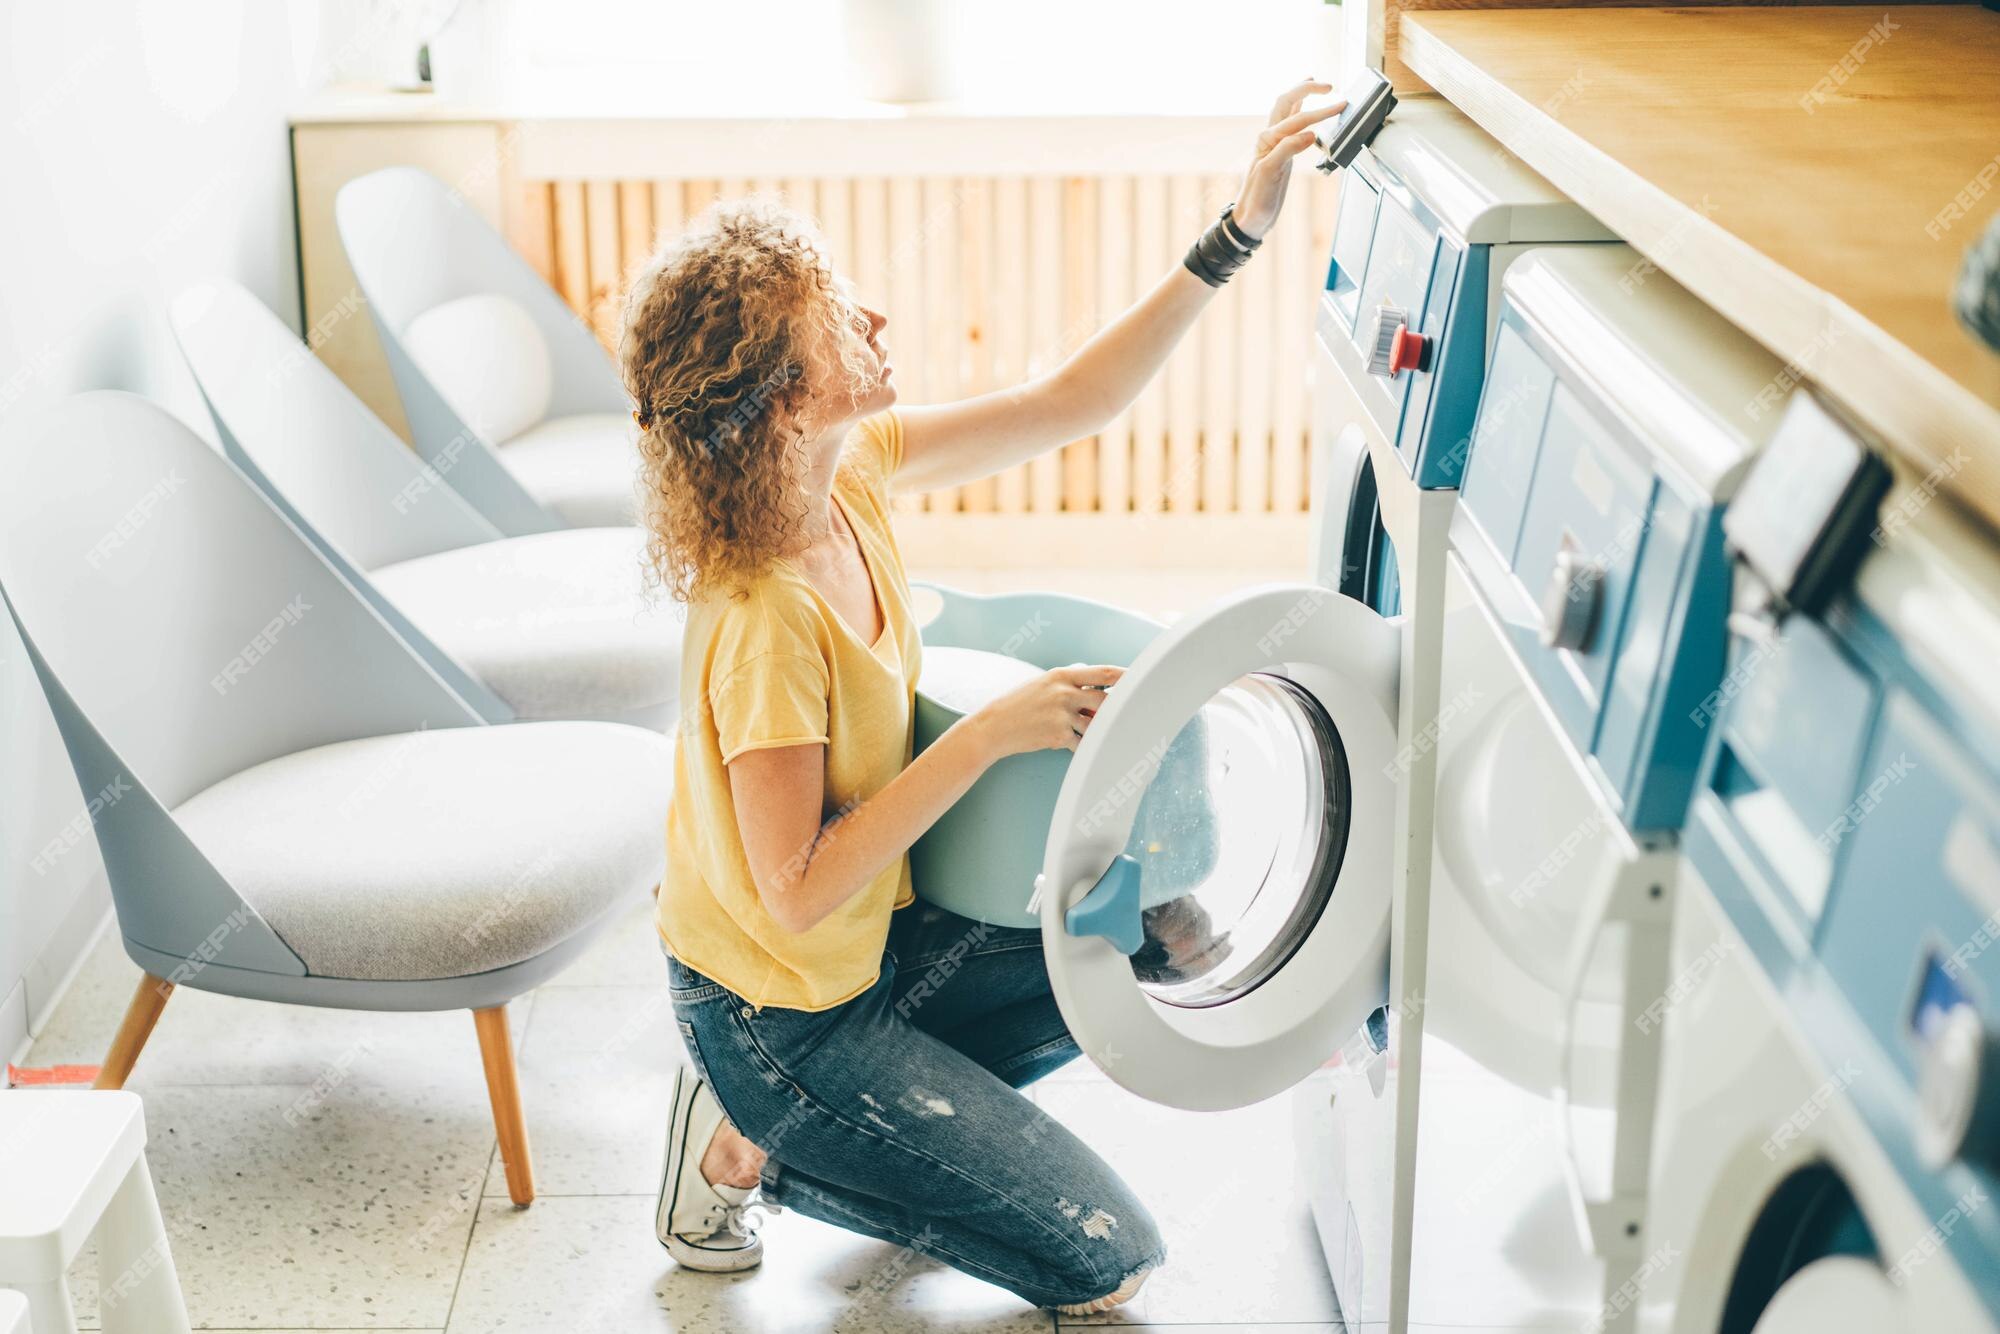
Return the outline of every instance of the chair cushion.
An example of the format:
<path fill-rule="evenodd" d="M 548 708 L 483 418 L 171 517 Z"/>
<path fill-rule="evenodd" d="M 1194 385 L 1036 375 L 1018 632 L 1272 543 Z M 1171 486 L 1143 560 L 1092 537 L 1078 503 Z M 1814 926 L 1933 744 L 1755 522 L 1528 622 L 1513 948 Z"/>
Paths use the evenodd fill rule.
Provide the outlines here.
<path fill-rule="evenodd" d="M 638 461 L 633 424 L 628 414 L 595 413 L 553 418 L 505 441 L 500 450 L 502 462 L 536 500 L 573 526 L 613 526 L 634 524 Z"/>
<path fill-rule="evenodd" d="M 238 772 L 182 803 L 173 813 L 191 840 L 316 976 L 378 980 L 428 980 L 477 974 L 534 958 L 656 884 L 663 868 L 663 826 L 671 782 L 672 744 L 656 733 L 602 722 L 549 722 L 453 728 L 346 741 L 298 752 Z"/>
<path fill-rule="evenodd" d="M 677 604 L 651 601 L 641 593 L 642 532 L 630 527 L 571 529 L 481 544 L 380 567 L 370 574 L 377 588 L 441 647 L 497 693 L 523 719 L 599 718 L 667 728 L 677 699 L 684 618 Z"/>
<path fill-rule="evenodd" d="M 547 416 L 553 390 L 553 367 L 547 341 L 531 315 L 519 303 L 499 294 L 478 294 L 447 301 L 416 316 L 405 330 L 402 342 L 408 354 L 462 421 L 490 442 L 506 440 L 532 428 Z"/>

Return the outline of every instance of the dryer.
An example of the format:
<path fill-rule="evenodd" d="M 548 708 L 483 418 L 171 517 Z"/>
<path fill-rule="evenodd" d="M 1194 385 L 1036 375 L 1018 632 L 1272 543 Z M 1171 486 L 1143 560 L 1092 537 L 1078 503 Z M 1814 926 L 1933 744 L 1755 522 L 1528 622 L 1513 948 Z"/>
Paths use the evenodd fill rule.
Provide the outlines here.
<path fill-rule="evenodd" d="M 1877 509 L 1870 449 L 1833 409 L 1800 391 L 1729 525 L 1738 561 L 1731 673 L 1698 707 L 1715 719 L 1686 834 L 1689 863 L 1673 967 L 1698 980 L 1665 1020 L 1657 1156 L 1645 1227 L 1688 1257 L 1638 1292 L 1644 1328 L 1663 1330 L 1989 1330 L 2000 1326 L 2000 1212 L 1991 1199 L 2000 1165 L 2000 1086 L 1993 1034 L 2000 987 L 2000 623 L 2000 550 L 1937 498 L 1937 477 L 1901 479 Z"/>

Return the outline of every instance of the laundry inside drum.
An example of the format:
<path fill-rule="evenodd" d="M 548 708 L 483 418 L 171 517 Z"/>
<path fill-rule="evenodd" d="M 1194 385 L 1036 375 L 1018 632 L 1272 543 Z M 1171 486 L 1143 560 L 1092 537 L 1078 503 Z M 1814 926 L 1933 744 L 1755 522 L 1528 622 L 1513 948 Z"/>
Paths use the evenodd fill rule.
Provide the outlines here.
<path fill-rule="evenodd" d="M 1140 862 L 1144 943 L 1131 962 L 1143 990 L 1164 1003 L 1197 1008 L 1224 1003 L 1252 990 L 1277 972 L 1305 940 L 1334 890 L 1346 842 L 1351 799 L 1347 759 L 1332 721 L 1311 693 L 1282 677 L 1252 673 L 1224 688 L 1197 712 L 1162 753 L 1160 767 L 1140 802 L 1125 852 Z"/>

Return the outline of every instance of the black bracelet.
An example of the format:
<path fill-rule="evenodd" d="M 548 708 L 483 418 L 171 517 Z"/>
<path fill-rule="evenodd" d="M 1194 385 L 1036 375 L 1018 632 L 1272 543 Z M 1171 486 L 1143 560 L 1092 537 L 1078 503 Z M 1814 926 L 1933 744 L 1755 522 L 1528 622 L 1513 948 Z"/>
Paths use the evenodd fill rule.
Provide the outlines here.
<path fill-rule="evenodd" d="M 1220 215 L 1219 222 L 1224 226 L 1232 241 L 1247 253 L 1254 251 L 1262 245 L 1261 238 L 1254 238 L 1242 230 L 1234 219 L 1232 202 Z"/>
<path fill-rule="evenodd" d="M 1251 237 L 1234 222 L 1233 202 L 1197 240 L 1184 257 L 1184 266 L 1211 287 L 1221 287 L 1249 258 L 1261 244 L 1261 239 Z"/>

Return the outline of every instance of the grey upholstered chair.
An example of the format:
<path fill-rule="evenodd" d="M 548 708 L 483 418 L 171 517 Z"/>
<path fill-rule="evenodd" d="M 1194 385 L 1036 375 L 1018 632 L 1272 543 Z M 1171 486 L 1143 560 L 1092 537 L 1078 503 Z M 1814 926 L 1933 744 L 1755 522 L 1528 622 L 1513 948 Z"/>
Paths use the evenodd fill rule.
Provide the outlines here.
<path fill-rule="evenodd" d="M 172 324 L 230 457 L 362 595 L 489 722 L 523 719 L 598 719 L 666 729 L 674 723 L 684 619 L 676 604 L 648 604 L 641 583 L 642 532 L 632 527 L 580 528 L 505 538 L 452 488 L 458 473 L 440 474 L 409 449 L 257 298 L 234 282 L 219 279 L 190 287 L 173 303 Z"/>
<path fill-rule="evenodd" d="M 223 456 L 157 405 L 133 395 L 93 392 L 0 427 L 0 590 L 51 706 L 91 813 L 127 955 L 145 972 L 104 1065 L 99 1087 L 120 1087 L 176 985 L 277 1002 L 361 1010 L 473 1010 L 511 1196 L 526 1205 L 534 1194 L 504 1005 L 580 955 L 602 925 L 658 881 L 672 744 L 656 732 L 601 721 L 485 725 Z"/>
<path fill-rule="evenodd" d="M 503 533 L 516 535 L 562 526 L 606 526 L 632 522 L 637 458 L 629 401 L 601 344 L 519 254 L 460 197 L 422 170 L 395 166 L 348 182 L 336 197 L 336 228 L 386 353 L 418 451 Z"/>

